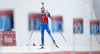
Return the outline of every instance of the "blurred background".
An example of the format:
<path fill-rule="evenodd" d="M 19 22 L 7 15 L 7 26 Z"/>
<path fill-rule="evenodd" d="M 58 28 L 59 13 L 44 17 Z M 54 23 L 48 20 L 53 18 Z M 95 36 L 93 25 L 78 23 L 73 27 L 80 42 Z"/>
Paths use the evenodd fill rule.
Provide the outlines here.
<path fill-rule="evenodd" d="M 41 42 L 41 35 L 40 31 L 41 27 L 41 21 L 40 17 L 41 9 L 40 9 L 42 6 L 41 2 L 44 2 L 44 7 L 49 11 L 51 15 L 51 20 L 49 17 L 49 27 L 51 31 L 52 35 L 57 43 L 57 45 L 61 47 L 62 48 L 61 50 L 62 51 L 74 51 L 72 50 L 81 51 L 100 51 L 100 16 L 100 6 L 99 8 L 100 1 L 98 0 L 0 0 L 0 39 L 1 53 L 9 52 L 11 51 L 7 51 L 7 48 L 8 49 L 13 46 L 13 49 L 20 49 L 20 47 L 24 47 L 21 49 L 27 49 L 26 51 L 24 50 L 21 52 L 25 51 L 26 52 L 30 50 L 36 49 L 37 50 L 34 45 L 33 46 L 33 42 L 36 46 L 40 46 Z M 51 40 L 47 32 L 45 31 L 44 35 L 45 41 L 45 46 L 49 46 L 52 47 L 48 50 L 45 50 L 46 52 L 50 50 L 55 49 Z M 32 34 L 31 40 L 29 40 L 29 39 L 31 35 Z M 66 39 L 67 43 L 65 42 L 64 38 Z M 62 50 L 63 49 L 65 49 L 66 50 Z M 30 48 L 25 48 L 28 47 Z M 58 48 L 57 50 L 59 51 Z M 37 52 L 39 51 L 35 51 Z M 33 35 L 32 33 L 33 32 Z M 19 53 L 19 50 L 18 51 Z"/>

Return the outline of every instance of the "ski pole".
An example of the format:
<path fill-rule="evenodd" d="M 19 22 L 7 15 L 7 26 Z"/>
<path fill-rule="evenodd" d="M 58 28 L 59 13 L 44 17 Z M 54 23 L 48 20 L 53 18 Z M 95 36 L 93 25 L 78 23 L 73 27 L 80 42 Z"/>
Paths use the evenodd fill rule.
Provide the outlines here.
<path fill-rule="evenodd" d="M 42 2 L 41 2 L 43 7 L 44 7 L 44 3 Z"/>
<path fill-rule="evenodd" d="M 33 30 L 29 39 L 30 41 L 32 36 L 33 32 Z"/>
<path fill-rule="evenodd" d="M 66 39 L 64 37 L 61 32 L 60 30 L 61 37 L 62 36 L 66 43 L 67 43 Z"/>

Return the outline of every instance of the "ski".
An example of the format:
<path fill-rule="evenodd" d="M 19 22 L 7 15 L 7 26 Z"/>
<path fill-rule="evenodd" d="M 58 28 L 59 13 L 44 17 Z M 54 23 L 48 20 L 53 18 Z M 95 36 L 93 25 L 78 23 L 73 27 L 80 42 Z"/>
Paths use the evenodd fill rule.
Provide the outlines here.
<path fill-rule="evenodd" d="M 56 48 L 59 48 L 61 47 L 58 47 L 56 44 Z"/>
<path fill-rule="evenodd" d="M 36 49 L 46 49 L 43 47 L 39 48 Z"/>

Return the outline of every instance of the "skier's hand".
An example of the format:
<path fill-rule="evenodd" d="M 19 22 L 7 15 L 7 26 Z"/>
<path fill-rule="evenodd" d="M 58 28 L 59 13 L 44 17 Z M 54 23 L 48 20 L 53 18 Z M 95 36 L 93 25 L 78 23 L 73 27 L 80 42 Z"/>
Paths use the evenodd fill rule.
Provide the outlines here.
<path fill-rule="evenodd" d="M 51 17 L 50 14 L 46 9 L 46 11 L 48 15 L 48 17 L 52 18 Z"/>
<path fill-rule="evenodd" d="M 50 17 L 50 13 L 48 13 L 48 17 Z"/>
<path fill-rule="evenodd" d="M 50 13 L 46 10 L 46 11 L 48 15 L 48 17 L 50 17 Z"/>

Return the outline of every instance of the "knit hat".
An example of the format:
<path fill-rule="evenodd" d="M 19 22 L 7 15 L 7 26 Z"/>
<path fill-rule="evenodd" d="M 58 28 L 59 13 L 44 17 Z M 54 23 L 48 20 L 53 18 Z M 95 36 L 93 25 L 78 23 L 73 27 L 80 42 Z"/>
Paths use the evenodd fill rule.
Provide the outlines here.
<path fill-rule="evenodd" d="M 45 8 L 43 7 L 41 7 L 41 10 L 45 10 Z"/>

